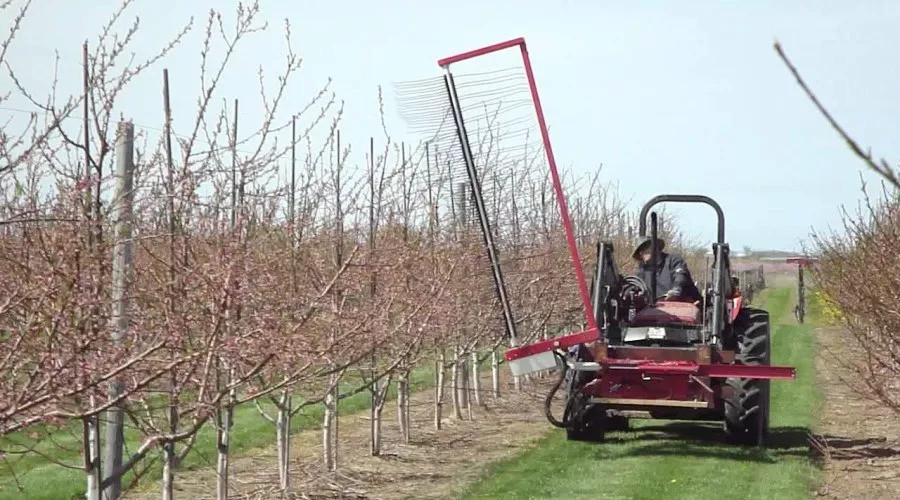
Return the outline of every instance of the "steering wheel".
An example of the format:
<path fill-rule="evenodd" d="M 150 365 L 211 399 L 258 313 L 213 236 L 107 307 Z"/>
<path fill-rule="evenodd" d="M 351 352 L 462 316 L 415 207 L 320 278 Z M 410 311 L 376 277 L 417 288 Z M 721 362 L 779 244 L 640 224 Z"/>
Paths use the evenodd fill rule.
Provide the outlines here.
<path fill-rule="evenodd" d="M 649 289 L 646 283 L 638 276 L 626 276 L 624 279 L 624 283 L 621 289 L 621 296 L 628 296 L 637 297 L 635 296 L 646 297 L 649 293 Z"/>

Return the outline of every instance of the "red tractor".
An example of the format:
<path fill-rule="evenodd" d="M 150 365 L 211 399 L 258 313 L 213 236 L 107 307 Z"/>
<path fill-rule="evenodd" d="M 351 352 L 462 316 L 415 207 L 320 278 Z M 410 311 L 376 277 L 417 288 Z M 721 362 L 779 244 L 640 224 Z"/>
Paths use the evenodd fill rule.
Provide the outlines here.
<path fill-rule="evenodd" d="M 661 195 L 650 200 L 641 211 L 640 236 L 645 238 L 649 212 L 654 269 L 659 255 L 656 245 L 656 214 L 650 212 L 654 205 L 664 202 L 705 203 L 717 213 L 717 240 L 713 247 L 712 273 L 698 302 L 686 302 L 653 296 L 657 283 L 645 283 L 638 277 L 621 275 L 614 264 L 612 243 L 600 242 L 597 247 L 597 259 L 590 295 L 600 338 L 582 333 L 509 350 L 507 356 L 514 374 L 548 367 L 552 349 L 555 367 L 560 368 L 560 378 L 546 399 L 546 414 L 551 423 L 566 429 L 568 438 L 576 440 L 601 440 L 606 430 L 619 430 L 627 427 L 628 417 L 722 421 L 727 435 L 736 443 L 762 445 L 769 430 L 769 379 L 791 379 L 795 376 L 793 368 L 771 366 L 769 318 L 767 311 L 744 306 L 740 291 L 732 280 L 728 246 L 724 239 L 724 216 L 718 204 L 708 197 L 691 195 Z M 554 394 L 565 385 L 566 402 L 562 420 L 556 420 L 550 409 Z"/>
<path fill-rule="evenodd" d="M 459 148 L 466 170 L 508 337 L 512 346 L 505 355 L 514 376 L 559 367 L 560 381 L 547 396 L 546 409 L 549 421 L 566 429 L 570 439 L 602 438 L 605 430 L 623 425 L 636 411 L 652 418 L 723 420 L 727 433 L 739 442 L 762 444 L 768 429 L 769 379 L 794 379 L 794 368 L 770 366 L 768 313 L 743 306 L 739 289 L 732 283 L 722 210 L 716 202 L 705 196 L 667 195 L 651 199 L 641 211 L 640 234 L 646 236 L 648 215 L 652 215 L 651 234 L 656 237 L 657 217 L 649 211 L 660 202 L 705 203 L 715 209 L 718 219 L 712 276 L 699 303 L 674 302 L 653 296 L 656 284 L 620 275 L 613 264 L 611 243 L 599 243 L 592 291 L 588 288 L 550 140 L 525 39 L 517 38 L 441 59 L 437 62 L 444 72 L 442 85 L 429 81 L 426 90 L 415 90 L 407 98 L 420 104 L 407 116 L 420 125 L 443 124 L 451 114 L 456 134 L 433 130 L 432 140 L 449 140 L 448 148 Z M 451 66 L 508 49 L 518 51 L 540 132 L 587 327 L 584 331 L 519 347 L 516 323 L 506 288 L 492 224 L 482 192 L 478 158 L 473 151 L 466 126 L 466 109 L 482 109 L 488 95 L 479 91 L 468 95 L 476 103 L 467 108 L 460 97 Z M 566 380 L 566 406 L 561 422 L 550 411 L 553 396 Z M 436 91 L 447 95 L 421 103 L 422 97 Z M 445 114 L 435 118 L 435 109 Z M 504 89 L 509 82 L 503 77 Z"/>

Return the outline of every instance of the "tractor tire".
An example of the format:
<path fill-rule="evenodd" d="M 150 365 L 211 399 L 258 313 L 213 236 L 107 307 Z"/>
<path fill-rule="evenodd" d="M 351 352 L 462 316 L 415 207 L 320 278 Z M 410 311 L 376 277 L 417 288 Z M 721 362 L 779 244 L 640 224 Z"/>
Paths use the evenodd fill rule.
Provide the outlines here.
<path fill-rule="evenodd" d="M 629 422 L 629 418 L 624 416 L 618 415 L 611 416 L 607 415 L 605 419 L 605 430 L 612 431 L 620 431 L 622 432 L 630 430 Z"/>
<path fill-rule="evenodd" d="M 727 378 L 726 385 L 732 389 L 732 395 L 724 399 L 724 428 L 729 440 L 737 444 L 755 446 L 763 446 L 769 432 L 769 414 L 770 380 L 759 379 Z M 747 365 L 769 365 L 771 361 L 769 316 L 766 311 L 752 308 L 744 308 L 739 314 L 733 326 L 736 345 L 735 363 Z"/>
<path fill-rule="evenodd" d="M 605 420 L 605 416 L 594 406 L 590 406 L 578 417 L 574 418 L 571 426 L 566 429 L 566 436 L 567 440 L 574 441 L 601 442 L 604 440 L 606 431 Z"/>
<path fill-rule="evenodd" d="M 586 397 L 577 390 L 589 375 L 585 372 L 568 372 L 566 382 L 567 402 L 563 417 L 563 421 L 571 423 L 566 429 L 567 440 L 578 441 L 600 442 L 604 439 L 606 428 L 606 416 L 599 406 L 589 403 Z"/>

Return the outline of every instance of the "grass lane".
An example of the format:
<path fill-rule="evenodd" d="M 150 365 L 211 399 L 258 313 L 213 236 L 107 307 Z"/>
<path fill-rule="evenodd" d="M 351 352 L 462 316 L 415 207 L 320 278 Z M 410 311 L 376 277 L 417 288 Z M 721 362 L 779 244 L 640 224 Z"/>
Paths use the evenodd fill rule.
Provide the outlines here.
<path fill-rule="evenodd" d="M 813 425 L 822 396 L 815 386 L 814 366 L 816 347 L 814 329 L 816 311 L 813 307 L 807 324 L 797 325 L 791 312 L 796 299 L 796 288 L 783 287 L 767 290 L 756 299 L 770 312 L 772 324 L 773 364 L 797 367 L 798 379 L 772 382 L 771 435 L 768 449 L 743 448 L 725 444 L 720 424 L 634 420 L 630 431 L 609 433 L 605 443 L 567 442 L 563 431 L 554 428 L 533 447 L 513 459 L 495 464 L 486 471 L 482 480 L 463 492 L 463 498 L 601 498 L 612 499 L 711 498 L 785 499 L 806 498 L 820 475 L 811 459 L 805 436 Z"/>

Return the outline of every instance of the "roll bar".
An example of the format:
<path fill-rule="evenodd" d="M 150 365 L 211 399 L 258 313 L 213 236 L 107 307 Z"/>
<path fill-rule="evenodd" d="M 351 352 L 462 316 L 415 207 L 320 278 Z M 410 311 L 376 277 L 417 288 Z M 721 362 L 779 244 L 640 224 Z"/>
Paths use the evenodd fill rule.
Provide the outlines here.
<path fill-rule="evenodd" d="M 718 203 L 709 197 L 701 195 L 689 195 L 670 194 L 656 196 L 647 202 L 643 207 L 640 214 L 639 229 L 639 237 L 647 237 L 647 215 L 654 206 L 660 203 L 668 202 L 691 203 L 702 203 L 710 206 L 716 211 L 717 217 L 717 243 L 721 244 L 725 244 L 725 228 L 724 215 L 722 210 Z"/>

